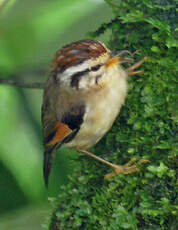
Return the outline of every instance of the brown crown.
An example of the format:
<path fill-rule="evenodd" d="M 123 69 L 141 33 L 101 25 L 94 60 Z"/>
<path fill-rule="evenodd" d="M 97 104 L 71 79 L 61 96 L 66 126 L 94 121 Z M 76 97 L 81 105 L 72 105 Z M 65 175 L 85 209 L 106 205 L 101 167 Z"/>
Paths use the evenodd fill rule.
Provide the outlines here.
<path fill-rule="evenodd" d="M 67 69 L 68 68 L 76 65 L 81 64 L 85 61 L 91 58 L 96 58 L 105 53 L 108 52 L 107 48 L 101 43 L 100 42 L 95 40 L 90 40 L 89 39 L 85 40 L 77 41 L 65 46 L 60 50 L 57 51 L 53 62 L 52 63 L 52 72 L 55 73 L 61 73 Z"/>

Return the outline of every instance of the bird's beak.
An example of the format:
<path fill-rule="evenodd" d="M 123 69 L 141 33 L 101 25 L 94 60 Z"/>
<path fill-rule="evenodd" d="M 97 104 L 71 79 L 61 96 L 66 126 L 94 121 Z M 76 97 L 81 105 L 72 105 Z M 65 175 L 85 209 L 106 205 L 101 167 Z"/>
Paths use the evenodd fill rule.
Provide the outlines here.
<path fill-rule="evenodd" d="M 110 58 L 106 64 L 106 66 L 107 68 L 112 66 L 116 64 L 126 63 L 126 62 L 130 63 L 133 62 L 133 58 L 125 57 L 125 55 L 129 55 L 132 56 L 132 53 L 130 51 L 126 50 L 121 50 L 123 51 L 116 51 L 112 52 Z"/>
<path fill-rule="evenodd" d="M 130 58 L 124 55 L 127 55 L 132 56 L 132 53 L 130 51 L 126 50 L 123 50 L 119 51 L 115 51 L 111 53 L 111 57 L 113 58 L 117 57 L 118 58 L 118 62 L 121 63 L 129 62 L 127 63 L 129 63 L 133 62 L 133 58 Z"/>

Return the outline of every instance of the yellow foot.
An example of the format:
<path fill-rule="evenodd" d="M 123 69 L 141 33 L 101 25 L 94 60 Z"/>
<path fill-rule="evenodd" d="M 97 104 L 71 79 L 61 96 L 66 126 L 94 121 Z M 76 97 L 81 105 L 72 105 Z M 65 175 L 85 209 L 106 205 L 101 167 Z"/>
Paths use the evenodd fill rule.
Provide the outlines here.
<path fill-rule="evenodd" d="M 105 179 L 109 179 L 117 175 L 118 174 L 122 173 L 123 174 L 129 174 L 133 173 L 140 170 L 139 169 L 138 167 L 137 169 L 137 165 L 138 164 L 142 165 L 140 164 L 150 163 L 150 161 L 145 159 L 139 160 L 138 163 L 136 164 L 135 162 L 138 160 L 136 158 L 132 158 L 129 162 L 122 166 L 118 165 L 114 165 L 113 168 L 114 168 L 114 172 L 106 174 L 104 178 Z"/>

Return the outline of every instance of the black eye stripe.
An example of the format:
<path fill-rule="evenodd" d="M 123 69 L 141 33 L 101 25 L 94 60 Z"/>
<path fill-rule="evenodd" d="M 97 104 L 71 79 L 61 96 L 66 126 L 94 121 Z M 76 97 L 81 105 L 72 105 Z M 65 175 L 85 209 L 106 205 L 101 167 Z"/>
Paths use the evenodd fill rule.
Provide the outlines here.
<path fill-rule="evenodd" d="M 85 71 L 78 72 L 72 75 L 71 76 L 71 87 L 76 87 L 78 90 L 79 84 L 79 82 L 82 77 L 83 76 L 89 72 L 91 70 L 88 69 L 83 70 Z"/>
<path fill-rule="evenodd" d="M 81 78 L 89 72 L 92 71 L 97 72 L 95 71 L 99 70 L 102 65 L 98 64 L 98 65 L 91 67 L 90 69 L 88 68 L 82 71 L 78 72 L 74 73 L 76 74 L 71 75 L 71 87 L 76 87 L 78 90 L 79 84 L 79 82 Z"/>
<path fill-rule="evenodd" d="M 98 65 L 91 67 L 91 71 L 95 71 L 99 70 L 102 65 L 98 64 Z"/>

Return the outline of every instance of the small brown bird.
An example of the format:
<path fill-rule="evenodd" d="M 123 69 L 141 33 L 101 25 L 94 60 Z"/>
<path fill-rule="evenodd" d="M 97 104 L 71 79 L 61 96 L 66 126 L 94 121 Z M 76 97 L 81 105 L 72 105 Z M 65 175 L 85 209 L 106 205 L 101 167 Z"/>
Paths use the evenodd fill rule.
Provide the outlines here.
<path fill-rule="evenodd" d="M 135 69 L 142 65 L 145 60 L 145 58 L 124 70 L 120 64 L 124 62 L 130 62 L 134 60 L 125 56 L 125 54 L 133 56 L 129 51 L 125 50 L 118 52 L 111 52 L 104 44 L 99 41 L 93 40 L 82 40 L 67 45 L 57 52 L 54 60 L 52 64 L 52 70 L 44 91 L 42 111 L 43 134 L 45 150 L 44 155 L 44 175 L 46 187 L 48 185 L 48 179 L 55 153 L 56 150 L 62 145 L 75 149 L 79 152 L 83 153 L 113 168 L 114 172 L 106 175 L 105 177 L 109 178 L 119 173 L 127 174 L 137 171 L 136 164 L 133 164 L 135 160 L 132 160 L 128 163 L 122 166 L 113 164 L 91 153 L 86 149 L 96 144 L 111 127 L 116 118 L 119 113 L 121 107 L 124 103 L 127 93 L 127 79 L 129 75 L 134 75 L 144 72 L 140 70 L 134 72 Z"/>

